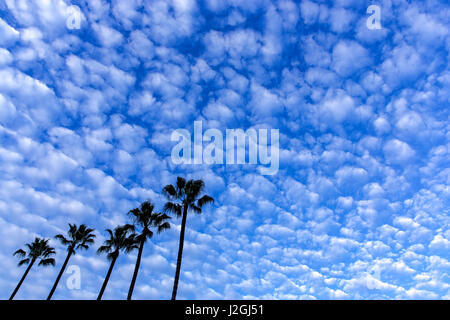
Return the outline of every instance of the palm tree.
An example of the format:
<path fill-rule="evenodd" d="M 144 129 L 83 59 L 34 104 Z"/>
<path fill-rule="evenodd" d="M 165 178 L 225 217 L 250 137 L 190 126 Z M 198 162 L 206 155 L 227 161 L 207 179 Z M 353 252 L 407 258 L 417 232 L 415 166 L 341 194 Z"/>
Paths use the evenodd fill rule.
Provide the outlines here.
<path fill-rule="evenodd" d="M 134 226 L 127 224 L 128 225 L 120 226 L 116 227 L 113 231 L 109 229 L 105 230 L 108 232 L 110 238 L 105 241 L 103 246 L 100 247 L 97 251 L 98 254 L 107 253 L 107 258 L 111 263 L 97 299 L 97 300 L 101 300 L 103 294 L 108 282 L 116 261 L 119 255 L 120 251 L 124 251 L 127 253 L 131 252 L 134 249 L 139 248 L 135 239 L 136 235 L 134 232 Z"/>
<path fill-rule="evenodd" d="M 55 265 L 55 259 L 50 257 L 55 254 L 55 248 L 50 247 L 48 243 L 49 239 L 41 239 L 36 236 L 34 242 L 26 244 L 27 251 L 20 249 L 16 251 L 13 255 L 23 259 L 19 261 L 18 266 L 29 264 L 26 270 L 18 284 L 9 299 L 12 300 L 16 294 L 36 260 L 40 259 L 38 266 L 42 266 Z"/>
<path fill-rule="evenodd" d="M 51 290 L 46 300 L 51 300 L 52 297 L 71 256 L 76 254 L 76 250 L 81 249 L 87 250 L 89 248 L 89 244 L 93 244 L 96 236 L 93 234 L 94 230 L 89 228 L 84 224 L 80 225 L 78 228 L 76 224 L 69 224 L 68 238 L 61 234 L 56 235 L 55 238 L 59 240 L 64 246 L 67 246 L 68 253 L 61 269 Z"/>
<path fill-rule="evenodd" d="M 177 177 L 176 186 L 168 185 L 163 188 L 163 192 L 169 201 L 164 205 L 164 212 L 174 213 L 178 217 L 182 216 L 182 220 L 181 227 L 179 245 L 176 270 L 172 295 L 172 300 L 176 299 L 177 291 L 182 259 L 182 255 L 184 243 L 184 236 L 188 211 L 192 211 L 199 214 L 202 212 L 202 207 L 207 204 L 215 202 L 213 198 L 207 195 L 200 196 L 204 189 L 204 182 L 201 180 L 191 180 L 187 181 L 181 177 Z"/>
<path fill-rule="evenodd" d="M 139 249 L 136 262 L 132 280 L 129 289 L 127 300 L 131 300 L 132 295 L 137 277 L 144 245 L 146 241 L 152 237 L 153 233 L 150 228 L 153 227 L 157 228 L 157 232 L 159 233 L 170 228 L 170 224 L 166 221 L 171 218 L 165 214 L 153 212 L 154 206 L 151 202 L 146 201 L 141 204 L 141 207 L 130 210 L 128 214 L 129 214 L 134 224 L 141 229 L 140 234 L 136 236 L 136 239 L 139 244 Z"/>

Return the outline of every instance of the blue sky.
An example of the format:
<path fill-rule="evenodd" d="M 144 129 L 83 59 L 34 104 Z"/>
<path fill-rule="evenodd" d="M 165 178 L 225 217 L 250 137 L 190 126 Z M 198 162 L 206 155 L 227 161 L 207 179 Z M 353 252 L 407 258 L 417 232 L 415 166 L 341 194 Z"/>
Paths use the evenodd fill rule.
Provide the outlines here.
<path fill-rule="evenodd" d="M 91 250 L 75 255 L 70 264 L 81 267 L 81 290 L 68 290 L 65 274 L 53 298 L 58 299 L 94 299 L 97 295 L 108 267 L 107 259 L 94 253 L 105 238 L 104 230 L 127 222 L 126 212 L 149 198 L 160 210 L 165 202 L 160 189 L 180 176 L 204 179 L 207 193 L 216 199 L 215 205 L 189 217 L 178 299 L 450 299 L 449 158 L 450 41 L 449 34 L 450 9 L 446 1 L 296 1 L 183 0 L 163 1 L 125 0 L 116 1 L 4 0 L 0 2 L 0 271 L 0 298 L 7 299 L 23 273 L 12 253 L 37 236 L 50 238 L 58 253 L 56 268 L 34 267 L 18 293 L 17 299 L 45 299 L 67 252 L 52 236 L 67 232 L 67 223 L 85 223 L 97 230 L 97 242 Z M 171 159 L 171 133 L 179 127 L 191 131 L 195 120 L 202 121 L 204 128 L 230 129 L 267 128 L 280 129 L 280 168 L 276 175 L 263 177 L 253 165 L 175 165 Z M 175 268 L 180 220 L 173 219 L 172 230 L 154 237 L 146 246 L 134 296 L 138 299 L 170 299 Z M 125 299 L 136 255 L 120 256 L 103 298 Z M 379 5 L 382 29 L 372 31 L 366 27 L 368 5 Z M 81 29 L 66 28 L 70 5 L 78 5 L 82 14 Z"/>

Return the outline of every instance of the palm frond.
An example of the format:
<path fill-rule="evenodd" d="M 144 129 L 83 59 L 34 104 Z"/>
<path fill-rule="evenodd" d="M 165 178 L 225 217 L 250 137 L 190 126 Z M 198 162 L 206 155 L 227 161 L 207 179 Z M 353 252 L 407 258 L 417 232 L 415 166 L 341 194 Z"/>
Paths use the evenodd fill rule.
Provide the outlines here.
<path fill-rule="evenodd" d="M 67 246 L 73 243 L 69 240 L 64 237 L 64 235 L 60 234 L 59 234 L 55 236 L 55 240 L 56 239 L 60 241 L 62 245 Z"/>
<path fill-rule="evenodd" d="M 18 266 L 22 266 L 24 264 L 28 264 L 30 261 L 30 259 L 28 258 L 24 259 L 23 258 L 20 262 L 19 260 Z"/>
<path fill-rule="evenodd" d="M 134 250 L 139 248 L 139 245 L 135 235 L 133 234 L 126 239 L 124 243 L 123 248 L 127 254 Z"/>
<path fill-rule="evenodd" d="M 201 180 L 189 180 L 186 184 L 185 188 L 186 198 L 187 202 L 190 203 L 195 201 L 199 195 L 203 192 L 204 186 L 204 182 Z"/>
<path fill-rule="evenodd" d="M 134 232 L 135 230 L 135 226 L 131 224 L 126 224 L 120 227 L 122 228 L 122 229 L 127 232 Z"/>
<path fill-rule="evenodd" d="M 119 251 L 117 250 L 114 251 L 107 254 L 107 259 L 110 261 L 114 260 L 113 259 L 118 257 L 119 253 Z"/>
<path fill-rule="evenodd" d="M 200 198 L 200 199 L 197 200 L 197 205 L 200 209 L 201 208 L 205 205 L 214 203 L 214 199 L 211 197 L 207 195 L 205 195 Z"/>
<path fill-rule="evenodd" d="M 35 242 L 33 243 L 28 243 L 24 245 L 28 248 L 28 252 L 32 252 L 34 249 Z"/>
<path fill-rule="evenodd" d="M 47 259 L 43 259 L 39 262 L 38 266 L 46 266 L 50 265 L 55 266 L 55 259 L 53 258 L 49 258 Z"/>
<path fill-rule="evenodd" d="M 140 236 L 144 237 L 144 241 L 146 241 L 148 239 L 152 238 L 153 234 L 153 232 L 147 227 L 143 229 L 140 235 Z"/>
<path fill-rule="evenodd" d="M 152 213 L 154 209 L 154 205 L 149 201 L 144 201 L 141 205 L 141 210 L 143 213 L 150 214 Z"/>
<path fill-rule="evenodd" d="M 91 237 L 95 238 L 96 236 L 96 235 L 92 233 L 96 230 L 95 229 L 89 228 L 85 230 L 85 234 L 86 234 L 90 237 Z"/>
<path fill-rule="evenodd" d="M 170 229 L 170 224 L 167 222 L 165 222 L 161 224 L 158 227 L 158 233 L 161 233 L 162 231 Z"/>
<path fill-rule="evenodd" d="M 172 213 L 179 217 L 182 215 L 182 207 L 180 204 L 172 202 L 167 202 L 164 206 L 163 211 L 168 213 Z"/>
<path fill-rule="evenodd" d="M 78 230 L 79 230 L 76 225 L 77 224 L 70 224 L 69 222 L 69 229 L 68 233 L 71 239 L 74 240 L 76 239 Z"/>
<path fill-rule="evenodd" d="M 111 245 L 104 245 L 100 246 L 97 250 L 97 254 L 107 253 L 111 251 Z"/>
<path fill-rule="evenodd" d="M 177 181 L 176 184 L 179 197 L 180 195 L 181 197 L 181 193 L 184 191 L 186 184 L 186 179 L 185 179 L 181 177 L 177 177 Z"/>
<path fill-rule="evenodd" d="M 86 238 L 83 240 L 81 241 L 85 244 L 91 244 L 95 242 L 94 237 L 95 239 L 95 235 L 92 235 L 92 238 L 91 236 Z"/>
<path fill-rule="evenodd" d="M 105 231 L 109 234 L 110 238 L 114 237 L 113 236 L 113 231 L 110 229 L 106 229 Z"/>
<path fill-rule="evenodd" d="M 189 209 L 193 211 L 198 214 L 201 214 L 202 213 L 202 209 L 196 205 L 194 204 L 190 204 L 189 207 Z"/>
<path fill-rule="evenodd" d="M 57 254 L 56 253 L 56 252 L 54 248 L 48 247 L 44 249 L 41 255 L 42 257 L 46 258 L 50 256 L 51 255 Z"/>
<path fill-rule="evenodd" d="M 76 247 L 77 249 L 81 249 L 88 250 L 89 248 L 89 246 L 83 243 L 82 243 L 77 246 Z"/>
<path fill-rule="evenodd" d="M 153 233 L 142 233 L 138 235 L 137 235 L 135 239 L 137 240 L 135 241 L 139 243 L 143 241 L 146 242 L 147 240 L 148 239 L 152 237 Z"/>
<path fill-rule="evenodd" d="M 17 256 L 17 257 L 21 258 L 25 257 L 26 253 L 23 249 L 20 249 L 16 251 L 13 254 L 13 256 Z"/>
<path fill-rule="evenodd" d="M 141 213 L 140 208 L 135 208 L 131 210 L 128 213 L 128 214 L 133 221 L 134 223 L 138 223 L 138 217 L 140 214 Z"/>
<path fill-rule="evenodd" d="M 134 250 L 139 248 L 139 245 L 135 245 L 127 247 L 124 249 L 126 253 L 129 253 L 133 251 Z"/>
<path fill-rule="evenodd" d="M 157 213 L 152 216 L 152 226 L 158 226 L 164 222 L 165 221 L 171 219 L 171 217 L 164 213 Z"/>
<path fill-rule="evenodd" d="M 165 196 L 169 199 L 176 199 L 177 197 L 177 192 L 174 186 L 170 184 L 165 186 L 162 191 Z"/>

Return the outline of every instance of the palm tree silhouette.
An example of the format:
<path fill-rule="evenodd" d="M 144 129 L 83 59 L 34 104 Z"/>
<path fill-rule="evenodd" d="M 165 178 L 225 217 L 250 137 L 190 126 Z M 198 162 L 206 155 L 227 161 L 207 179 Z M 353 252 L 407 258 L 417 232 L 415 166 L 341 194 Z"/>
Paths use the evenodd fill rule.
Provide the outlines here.
<path fill-rule="evenodd" d="M 188 211 L 193 211 L 196 213 L 200 214 L 204 205 L 215 202 L 213 198 L 207 195 L 200 196 L 204 188 L 204 182 L 201 180 L 191 180 L 187 181 L 181 177 L 177 177 L 176 186 L 170 185 L 166 185 L 163 189 L 163 193 L 169 200 L 164 207 L 164 212 L 174 213 L 178 217 L 182 216 L 182 221 L 180 235 L 178 255 L 172 296 L 172 300 L 176 299 L 182 259 L 182 255 L 184 243 L 184 238 L 187 215 Z"/>
<path fill-rule="evenodd" d="M 68 253 L 61 269 L 51 290 L 46 300 L 51 300 L 52 297 L 71 256 L 76 254 L 76 250 L 81 249 L 87 250 L 89 248 L 89 244 L 93 244 L 95 236 L 93 233 L 94 229 L 90 229 L 84 224 L 80 225 L 78 228 L 76 224 L 69 224 L 68 238 L 61 234 L 56 235 L 55 238 L 59 240 L 64 246 L 67 246 Z"/>
<path fill-rule="evenodd" d="M 13 255 L 23 259 L 19 261 L 18 266 L 29 264 L 26 270 L 18 284 L 9 299 L 12 300 L 16 294 L 26 277 L 35 262 L 40 259 L 38 266 L 42 266 L 55 265 L 55 259 L 50 257 L 55 254 L 55 249 L 49 246 L 48 243 L 49 239 L 41 239 L 36 236 L 34 242 L 26 244 L 26 251 L 22 249 L 17 250 Z"/>
<path fill-rule="evenodd" d="M 166 221 L 171 218 L 165 214 L 153 212 L 154 206 L 150 201 L 146 201 L 141 204 L 141 207 L 130 210 L 128 214 L 131 218 L 133 222 L 137 227 L 141 228 L 140 234 L 136 236 L 136 239 L 139 244 L 139 248 L 132 280 L 130 284 L 127 300 L 131 300 L 132 295 L 137 277 L 144 245 L 146 241 L 152 237 L 153 233 L 150 228 L 153 227 L 157 228 L 158 233 L 170 228 L 170 224 Z"/>
<path fill-rule="evenodd" d="M 116 227 L 113 231 L 109 229 L 105 230 L 109 233 L 109 238 L 104 243 L 97 251 L 98 254 L 107 253 L 107 258 L 111 263 L 97 299 L 97 300 L 101 300 L 103 294 L 108 282 L 116 261 L 119 255 L 120 251 L 124 251 L 127 253 L 131 252 L 134 249 L 139 248 L 136 239 L 136 235 L 134 232 L 134 226 L 129 224 L 125 225 Z"/>

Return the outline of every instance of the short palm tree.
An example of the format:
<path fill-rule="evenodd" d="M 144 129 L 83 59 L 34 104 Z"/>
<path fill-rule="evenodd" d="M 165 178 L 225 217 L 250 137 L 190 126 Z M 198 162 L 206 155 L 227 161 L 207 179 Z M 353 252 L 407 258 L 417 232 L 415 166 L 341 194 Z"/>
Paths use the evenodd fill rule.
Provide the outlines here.
<path fill-rule="evenodd" d="M 17 250 L 13 255 L 17 256 L 21 259 L 18 264 L 20 266 L 25 264 L 29 264 L 27 268 L 21 279 L 13 292 L 9 300 L 13 299 L 19 289 L 33 265 L 38 259 L 40 260 L 38 266 L 42 266 L 55 265 L 55 259 L 50 257 L 55 254 L 54 248 L 50 247 L 48 243 L 50 239 L 41 239 L 36 236 L 34 242 L 26 244 L 26 251 L 22 249 Z"/>
<path fill-rule="evenodd" d="M 51 300 L 54 293 L 68 263 L 72 255 L 76 255 L 76 250 L 81 249 L 87 250 L 89 247 L 89 245 L 94 243 L 94 238 L 97 237 L 93 234 L 94 230 L 89 228 L 83 224 L 78 227 L 76 224 L 69 224 L 68 238 L 61 234 L 56 235 L 55 238 L 59 240 L 64 246 L 67 246 L 68 253 L 54 284 L 46 300 Z"/>
<path fill-rule="evenodd" d="M 101 300 L 103 294 L 107 285 L 116 261 L 119 255 L 120 251 L 124 251 L 128 253 L 135 249 L 139 247 L 136 241 L 136 235 L 134 232 L 134 226 L 129 224 L 126 225 L 116 227 L 113 231 L 110 229 L 105 230 L 109 233 L 109 238 L 104 243 L 97 251 L 98 254 L 107 253 L 107 258 L 111 263 L 97 299 L 97 300 Z"/>
<path fill-rule="evenodd" d="M 168 185 L 163 188 L 163 193 L 169 200 L 164 207 L 164 212 L 174 213 L 178 217 L 182 216 L 178 255 L 173 289 L 172 296 L 172 300 L 176 299 L 179 278 L 180 274 L 184 241 L 184 236 L 188 211 L 192 211 L 199 214 L 202 212 L 202 207 L 207 204 L 215 202 L 213 198 L 207 195 L 200 196 L 204 189 L 204 182 L 201 180 L 191 180 L 187 181 L 181 177 L 177 177 L 177 181 L 175 186 L 171 185 Z"/>
<path fill-rule="evenodd" d="M 144 245 L 146 241 L 152 237 L 153 235 L 152 227 L 157 228 L 157 232 L 159 233 L 170 228 L 170 224 L 166 221 L 171 218 L 165 214 L 161 213 L 153 212 L 154 206 L 150 201 L 144 201 L 139 208 L 136 208 L 129 211 L 129 215 L 136 227 L 140 229 L 140 233 L 136 237 L 136 239 L 139 244 L 139 248 L 132 280 L 130 284 L 127 300 L 131 300 L 135 284 L 137 277 Z"/>

